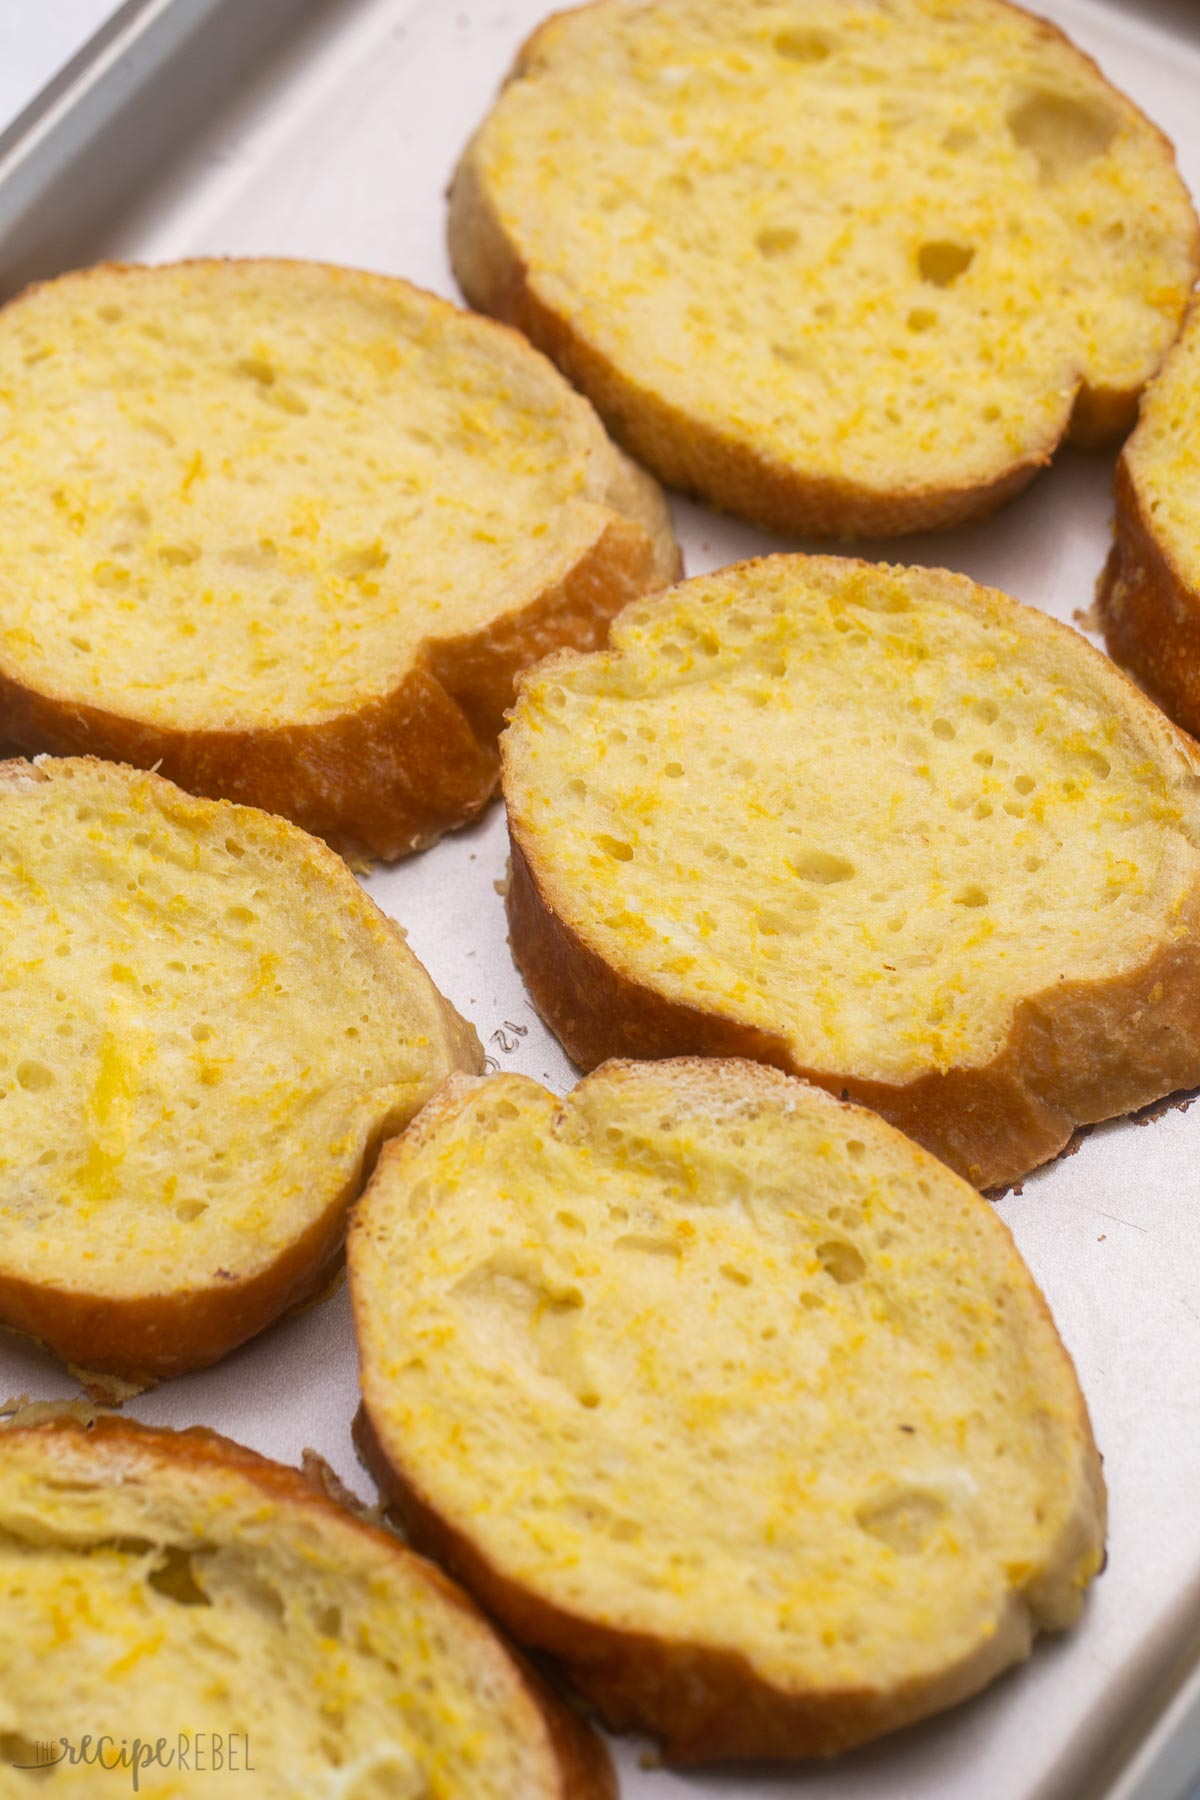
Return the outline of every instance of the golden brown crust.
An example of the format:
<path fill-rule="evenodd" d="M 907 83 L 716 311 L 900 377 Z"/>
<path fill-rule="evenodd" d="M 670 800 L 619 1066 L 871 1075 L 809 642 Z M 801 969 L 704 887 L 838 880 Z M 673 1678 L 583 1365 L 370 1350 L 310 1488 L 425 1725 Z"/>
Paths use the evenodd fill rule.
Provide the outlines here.
<path fill-rule="evenodd" d="M 1045 1629 L 1071 1622 L 1048 1596 L 1064 1570 L 1074 1568 L 1096 1519 L 1102 1540 L 1106 1489 L 1084 1399 L 1072 1372 L 1083 1460 L 1080 1511 L 1068 1521 L 1047 1566 L 1043 1603 L 1014 1591 L 991 1636 L 953 1667 L 882 1689 L 863 1686 L 794 1692 L 776 1685 L 757 1672 L 746 1657 L 716 1644 L 664 1637 L 618 1625 L 555 1604 L 508 1575 L 438 1509 L 403 1457 L 403 1445 L 386 1431 L 386 1400 L 364 1362 L 362 1404 L 353 1426 L 359 1456 L 416 1547 L 440 1561 L 523 1645 L 552 1654 L 571 1681 L 613 1731 L 648 1729 L 661 1738 L 667 1760 L 678 1765 L 750 1758 L 829 1757 L 965 1700 L 1031 1651 L 1036 1621 Z M 453 1077 L 384 1155 L 399 1161 L 436 1132 L 461 1106 L 474 1084 Z M 765 1105 L 775 1099 L 775 1073 L 745 1062 L 735 1066 L 740 1084 L 761 1082 Z M 360 1344 L 370 1341 L 362 1293 L 352 1279 L 351 1290 Z M 1033 1287 L 1036 1304 L 1069 1365 L 1043 1296 Z M 687 1074 L 688 1059 L 679 1059 L 672 1073 Z M 697 1066 L 709 1077 L 714 1065 L 706 1060 Z"/>
<path fill-rule="evenodd" d="M 472 306 L 522 330 L 589 397 L 615 439 L 665 483 L 768 531 L 823 537 L 897 536 L 919 530 L 953 526 L 986 516 L 1018 493 L 1051 458 L 1060 436 L 1056 434 L 982 488 L 977 483 L 942 490 L 914 489 L 883 494 L 850 481 L 802 473 L 733 435 L 715 428 L 632 381 L 538 293 L 535 279 L 502 229 L 485 191 L 469 145 L 452 183 L 448 230 L 451 261 L 460 287 Z"/>
<path fill-rule="evenodd" d="M 1189 584 L 1154 530 L 1142 504 L 1126 453 L 1118 461 L 1115 482 L 1115 541 L 1097 586 L 1098 609 L 1107 649 L 1181 727 L 1200 736 L 1200 593 Z"/>
<path fill-rule="evenodd" d="M 910 1083 L 890 1084 L 802 1065 L 783 1039 L 725 1015 L 667 999 L 607 960 L 571 926 L 538 864 L 533 837 L 510 806 L 511 873 L 506 896 L 512 950 L 536 1008 L 577 1066 L 588 1071 L 611 1057 L 658 1059 L 692 1054 L 750 1057 L 871 1107 L 982 1190 L 1007 1186 L 1062 1151 L 1077 1126 L 1132 1112 L 1173 1091 L 1200 1086 L 1200 887 L 1192 890 L 1175 926 L 1144 964 L 1111 980 L 1061 983 L 1018 1003 L 1005 1047 L 986 1065 L 929 1072 Z M 1197 748 L 1165 720 L 1155 722 L 1162 735 L 1197 770 Z M 1146 700 L 1107 664 L 1107 677 L 1144 711 Z M 1098 654 L 1079 639 L 1088 656 Z"/>
<path fill-rule="evenodd" d="M 385 1452 L 364 1403 L 355 1420 L 354 1435 L 361 1458 L 416 1549 L 442 1563 L 522 1644 L 550 1653 L 579 1692 L 614 1733 L 650 1728 L 661 1739 L 665 1760 L 678 1766 L 748 1759 L 831 1757 L 953 1705 L 982 1690 L 1005 1668 L 1027 1655 L 1032 1641 L 1025 1608 L 1017 1603 L 982 1649 L 934 1683 L 918 1679 L 885 1692 L 860 1688 L 801 1694 L 785 1692 L 759 1676 L 744 1657 L 714 1645 L 692 1644 L 605 1625 L 552 1605 L 503 1573 L 429 1504 L 413 1481 Z"/>
<path fill-rule="evenodd" d="M 985 483 L 897 488 L 889 493 L 854 482 L 801 472 L 730 432 L 714 427 L 631 380 L 546 299 L 502 223 L 483 180 L 479 152 L 480 131 L 467 145 L 451 182 L 447 230 L 451 265 L 470 305 L 519 329 L 589 397 L 614 438 L 665 482 L 771 532 L 846 539 L 897 536 L 923 530 L 947 528 L 985 518 L 1021 491 L 1066 439 L 1086 449 L 1102 449 L 1120 441 L 1135 422 L 1140 389 L 1091 388 L 1081 376 L 1060 424 Z M 563 17 L 608 6 L 611 0 L 590 0 L 547 18 L 521 47 L 505 85 L 530 73 L 542 53 L 542 41 Z M 1033 19 L 1041 35 L 1064 44 L 1128 107 L 1133 104 L 1059 28 L 1007 0 L 1011 10 Z M 1190 253 L 1194 277 L 1200 274 L 1200 221 L 1194 214 Z M 1175 167 L 1174 144 L 1161 130 L 1146 121 Z"/>
<path fill-rule="evenodd" d="M 389 1113 L 365 1125 L 354 1170 L 315 1220 L 267 1267 L 247 1276 L 230 1269 L 193 1269 L 194 1287 L 138 1296 L 104 1293 L 100 1279 L 91 1291 L 43 1284 L 0 1267 L 0 1324 L 41 1341 L 63 1361 L 95 1373 L 112 1375 L 142 1386 L 211 1365 L 302 1301 L 321 1295 L 341 1261 L 349 1208 L 371 1174 L 381 1144 L 399 1125 Z M 482 1068 L 482 1050 L 474 1031 L 430 982 L 428 989 L 448 1061 L 461 1067 Z M 311 847 L 330 884 L 355 906 L 368 908 L 406 960 L 412 958 L 399 927 L 366 895 L 340 857 L 322 844 Z M 17 760 L 0 763 L 0 799 L 7 785 L 38 779 L 39 767 Z M 159 775 L 138 775 L 138 781 L 157 782 Z"/>
<path fill-rule="evenodd" d="M 365 1147 L 361 1166 L 314 1223 L 267 1268 L 248 1277 L 223 1269 L 204 1272 L 190 1291 L 131 1297 L 53 1287 L 0 1270 L 0 1324 L 44 1343 L 62 1361 L 98 1374 L 115 1375 L 140 1387 L 211 1365 L 267 1327 L 291 1307 L 322 1291 L 341 1259 L 347 1211 L 365 1183 L 376 1146 Z"/>
<path fill-rule="evenodd" d="M 95 755 L 160 772 L 196 795 L 231 799 L 285 816 L 340 848 L 391 860 L 424 848 L 480 812 L 495 792 L 498 776 L 496 741 L 519 672 L 555 647 L 595 648 L 603 644 L 610 621 L 629 601 L 678 577 L 682 563 L 665 514 L 646 504 L 638 517 L 603 509 L 597 504 L 597 534 L 572 567 L 484 629 L 450 638 L 428 638 L 423 653 L 394 690 L 322 722 L 192 730 L 81 702 L 66 691 L 27 685 L 0 661 L 0 715 L 4 736 L 29 754 Z M 615 493 L 628 478 L 618 451 L 604 440 L 596 427 L 601 450 L 612 461 L 602 488 Z M 473 322 L 501 332 L 506 346 L 536 356 L 524 339 L 502 326 Z M 134 265 L 102 264 L 75 280 L 137 272 Z M 427 295 L 430 302 L 456 314 L 451 304 Z M 653 486 L 638 470 L 637 483 Z"/>
<path fill-rule="evenodd" d="M 401 1563 L 475 1628 L 487 1629 L 496 1653 L 516 1669 L 525 1696 L 541 1716 L 557 1769 L 557 1791 L 552 1800 L 617 1800 L 618 1791 L 611 1763 L 603 1743 L 510 1648 L 495 1638 L 472 1600 L 435 1565 L 406 1547 L 390 1532 L 333 1501 L 325 1489 L 300 1471 L 272 1461 L 207 1428 L 199 1426 L 178 1432 L 148 1427 L 126 1419 L 101 1414 L 88 1423 L 66 1414 L 36 1423 L 0 1426 L 0 1457 L 6 1446 L 23 1437 L 51 1438 L 76 1446 L 79 1439 L 87 1438 L 98 1463 L 109 1450 L 116 1460 L 150 1461 L 166 1471 L 186 1469 L 232 1473 L 255 1484 L 273 1504 L 305 1509 L 309 1514 L 366 1536 L 382 1555 Z"/>

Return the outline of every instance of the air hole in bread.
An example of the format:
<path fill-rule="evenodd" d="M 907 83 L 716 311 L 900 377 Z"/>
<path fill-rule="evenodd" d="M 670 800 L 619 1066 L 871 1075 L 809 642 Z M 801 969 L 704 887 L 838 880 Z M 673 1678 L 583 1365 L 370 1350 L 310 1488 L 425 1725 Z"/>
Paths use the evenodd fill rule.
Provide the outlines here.
<path fill-rule="evenodd" d="M 627 862 L 632 860 L 634 856 L 634 849 L 627 841 L 616 838 L 606 833 L 601 833 L 596 835 L 593 841 L 605 854 L 618 861 Z"/>
<path fill-rule="evenodd" d="M 770 351 L 777 362 L 784 362 L 792 369 L 811 369 L 813 365 L 813 355 L 801 344 L 772 344 Z"/>
<path fill-rule="evenodd" d="M 275 370 L 264 357 L 244 357 L 235 364 L 237 373 L 264 387 L 272 387 L 276 378 Z"/>
<path fill-rule="evenodd" d="M 979 908 L 987 905 L 989 897 L 985 889 L 978 883 L 973 882 L 967 884 L 956 893 L 954 897 L 955 903 L 970 908 Z"/>
<path fill-rule="evenodd" d="M 755 240 L 756 248 L 761 255 L 769 260 L 783 256 L 795 248 L 799 241 L 799 232 L 791 227 L 765 227 L 758 232 Z"/>
<path fill-rule="evenodd" d="M 1040 88 L 1021 99 L 1007 114 L 1007 124 L 1018 146 L 1030 150 L 1037 159 L 1040 179 L 1048 185 L 1059 182 L 1084 163 L 1104 153 L 1117 133 L 1119 122 L 1116 112 L 1095 98 L 1084 99 Z"/>
<path fill-rule="evenodd" d="M 975 253 L 973 247 L 965 246 L 950 240 L 936 240 L 924 243 L 918 251 L 917 263 L 921 278 L 933 285 L 944 288 L 953 285 L 972 263 Z"/>
<path fill-rule="evenodd" d="M 195 1578 L 194 1558 L 190 1553 L 173 1544 L 164 1550 L 161 1561 L 147 1575 L 148 1585 L 161 1595 L 177 1604 L 185 1606 L 210 1606 L 211 1601 Z"/>
<path fill-rule="evenodd" d="M 936 313 L 926 308 L 913 308 L 907 316 L 907 325 L 909 330 L 915 333 L 924 333 L 934 328 L 939 320 Z"/>
<path fill-rule="evenodd" d="M 861 1529 L 885 1543 L 894 1551 L 902 1555 L 918 1554 L 926 1545 L 946 1514 L 945 1504 L 935 1496 L 923 1491 L 902 1489 L 888 1496 L 871 1502 L 857 1509 L 856 1518 Z"/>
<path fill-rule="evenodd" d="M 680 1245 L 673 1239 L 647 1234 L 634 1233 L 621 1236 L 614 1240 L 614 1248 L 654 1257 L 663 1257 L 678 1260 L 682 1253 Z"/>
<path fill-rule="evenodd" d="M 850 1285 L 862 1279 L 866 1271 L 866 1263 L 858 1249 L 846 1239 L 829 1239 L 817 1245 L 816 1254 L 827 1274 L 840 1285 Z"/>
<path fill-rule="evenodd" d="M 54 1084 L 55 1078 L 53 1071 L 44 1064 L 34 1060 L 25 1060 L 18 1065 L 16 1073 L 18 1083 L 22 1089 L 35 1092 L 46 1090 Z"/>
<path fill-rule="evenodd" d="M 834 49 L 834 41 L 824 33 L 813 29 L 794 28 L 780 32 L 775 39 L 775 51 L 785 60 L 801 64 L 810 64 L 826 61 Z"/>
<path fill-rule="evenodd" d="M 799 850 L 789 861 L 794 873 L 802 880 L 819 885 L 830 885 L 852 879 L 856 873 L 854 865 L 842 856 L 818 849 Z"/>
<path fill-rule="evenodd" d="M 200 547 L 191 541 L 178 544 L 168 544 L 161 547 L 158 553 L 160 560 L 169 566 L 178 567 L 187 567 L 199 560 L 201 553 Z"/>
<path fill-rule="evenodd" d="M 950 721 L 944 718 L 937 718 L 932 722 L 931 730 L 934 737 L 943 741 L 949 741 L 954 739 L 956 735 L 956 729 Z"/>

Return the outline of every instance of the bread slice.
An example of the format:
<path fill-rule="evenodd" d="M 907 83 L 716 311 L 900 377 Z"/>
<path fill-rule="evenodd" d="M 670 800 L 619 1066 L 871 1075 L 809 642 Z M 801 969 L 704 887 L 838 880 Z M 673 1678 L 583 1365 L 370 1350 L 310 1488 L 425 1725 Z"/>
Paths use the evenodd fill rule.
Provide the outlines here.
<path fill-rule="evenodd" d="M 395 279 L 306 263 L 213 261 L 158 268 L 102 266 L 32 289 L 0 312 L 0 367 L 4 439 L 0 476 L 0 733 L 28 750 L 95 753 L 162 771 L 191 791 L 258 804 L 336 842 L 391 858 L 427 844 L 480 810 L 496 785 L 495 743 L 516 671 L 556 646 L 595 647 L 622 604 L 680 572 L 661 493 L 609 443 L 592 410 L 524 340 Z"/>
<path fill-rule="evenodd" d="M 747 1054 L 872 1105 L 980 1187 L 1007 1184 L 1061 1150 L 1076 1125 L 1113 1116 L 1200 1081 L 1200 752 L 1074 631 L 960 575 L 782 555 L 726 569 L 629 608 L 605 653 L 553 658 L 525 678 L 503 748 L 512 858 L 509 911 L 513 949 L 539 1011 L 583 1068 L 614 1055 Z"/>
<path fill-rule="evenodd" d="M 702 1061 L 607 1064 L 561 1102 L 525 1077 L 455 1078 L 384 1155 L 351 1224 L 349 1262 L 372 1460 L 418 1542 L 444 1560 L 521 1641 L 554 1652 L 609 1726 L 655 1731 L 674 1761 L 831 1754 L 953 1704 L 1028 1654 L 1035 1631 L 1072 1624 L 1103 1555 L 1105 1495 L 1083 1397 L 1041 1297 L 997 1215 L 964 1183 L 873 1115 L 753 1063 Z"/>
<path fill-rule="evenodd" d="M 342 1246 L 346 1213 L 382 1138 L 402 1128 L 451 1070 L 479 1070 L 483 1059 L 476 1034 L 441 996 L 402 939 L 333 853 L 283 820 L 237 806 L 190 798 L 161 777 L 87 759 L 0 764 L 0 1322 L 40 1338 L 67 1361 L 141 1382 L 210 1364 L 323 1283 Z"/>
<path fill-rule="evenodd" d="M 458 282 L 473 305 L 518 325 L 587 393 L 619 440 L 664 480 L 773 530 L 840 537 L 905 533 L 983 516 L 1026 483 L 1066 436 L 1087 446 L 1111 442 L 1131 426 L 1137 396 L 1174 338 L 1200 264 L 1200 230 L 1169 143 L 1056 28 L 1003 0 L 603 0 L 551 18 L 526 45 L 495 108 L 464 154 L 452 188 L 449 239 Z"/>
<path fill-rule="evenodd" d="M 1117 464 L 1115 541 L 1098 589 L 1099 611 L 1108 650 L 1189 733 L 1200 735 L 1200 301 L 1192 305 L 1183 334 L 1143 399 L 1139 423 Z"/>
<path fill-rule="evenodd" d="M 510 1656 L 465 1596 L 391 1535 L 332 1503 L 302 1476 L 206 1431 L 167 1433 L 102 1416 L 89 1431 L 69 1419 L 0 1431 L 0 1747 L 12 1765 L 66 1765 L 49 1784 L 97 1794 L 132 1778 L 141 1793 L 210 1793 L 238 1789 L 266 1800 L 305 1794 L 398 1800 L 615 1800 L 616 1789 L 602 1744 Z M 88 1763 L 68 1757 L 104 1732 L 107 1777 L 79 1780 Z M 38 1788 L 36 1775 L 13 1775 L 9 1794 Z"/>

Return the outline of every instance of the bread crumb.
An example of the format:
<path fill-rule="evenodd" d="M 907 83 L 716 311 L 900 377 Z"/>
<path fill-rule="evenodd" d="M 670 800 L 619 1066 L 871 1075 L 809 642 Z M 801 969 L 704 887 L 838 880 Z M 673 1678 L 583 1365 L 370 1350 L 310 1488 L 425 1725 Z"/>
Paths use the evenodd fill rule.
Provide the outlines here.
<path fill-rule="evenodd" d="M 157 1381 L 149 1376 L 144 1379 L 128 1379 L 112 1373 L 90 1371 L 75 1364 L 67 1363 L 68 1371 L 78 1382 L 90 1399 L 104 1406 L 119 1408 L 128 1400 L 135 1398 L 158 1385 Z"/>

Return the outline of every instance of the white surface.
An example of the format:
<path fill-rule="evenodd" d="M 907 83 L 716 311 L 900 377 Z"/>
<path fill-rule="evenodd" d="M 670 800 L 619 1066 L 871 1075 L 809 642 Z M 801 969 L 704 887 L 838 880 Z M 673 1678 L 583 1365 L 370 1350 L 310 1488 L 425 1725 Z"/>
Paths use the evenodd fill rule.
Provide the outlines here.
<path fill-rule="evenodd" d="M 114 0 L 0 0 L 0 129 L 4 128 L 117 8 Z"/>
<path fill-rule="evenodd" d="M 1106 1462 L 1112 1504 L 1110 1559 L 1079 1628 L 968 1707 L 825 1770 L 685 1777 L 639 1770 L 635 1747 L 619 1747 L 624 1794 L 636 1800 L 799 1794 L 817 1800 L 1084 1800 L 1114 1777 L 1136 1722 L 1167 1701 L 1200 1605 L 1200 1210 L 1195 1193 L 1200 1146 L 1200 1106 L 1145 1127 L 1123 1122 L 1095 1132 L 1075 1156 L 1034 1177 L 1001 1207 L 1047 1296 L 1079 1369 Z M 305 34 L 156 182 L 103 248 L 151 260 L 204 252 L 305 254 L 404 274 L 452 294 L 443 243 L 443 187 L 467 132 L 484 111 L 518 41 L 546 10 L 543 0 L 347 0 L 335 17 Z M 535 1019 L 507 953 L 502 905 L 493 885 L 505 862 L 503 819 L 495 808 L 483 824 L 366 883 L 372 895 L 409 927 L 411 944 L 499 1061 L 564 1088 L 573 1077 L 562 1055 Z M 130 1405 L 146 1421 L 211 1424 L 288 1461 L 312 1444 L 361 1492 L 370 1488 L 354 1460 L 348 1431 L 358 1395 L 345 1291 L 327 1304 L 278 1326 L 215 1370 L 176 1382 Z M 1108 541 L 1110 460 L 1066 454 L 1015 505 L 988 526 L 864 551 L 942 564 L 1000 586 L 1066 620 L 1088 605 Z M 1200 192 L 1200 43 L 1087 0 L 1042 0 L 1041 9 L 1068 28 L 1179 143 L 1184 173 Z M 680 502 L 675 511 L 691 573 L 773 546 L 762 535 Z M 0 1339 L 0 1393 L 68 1394 L 74 1384 L 40 1352 Z"/>

